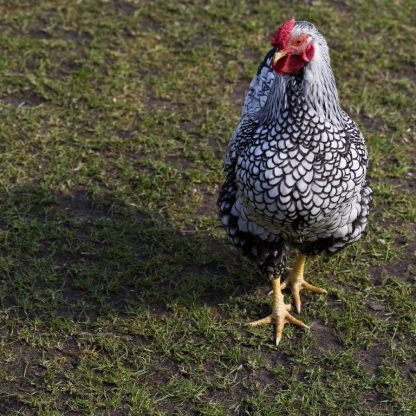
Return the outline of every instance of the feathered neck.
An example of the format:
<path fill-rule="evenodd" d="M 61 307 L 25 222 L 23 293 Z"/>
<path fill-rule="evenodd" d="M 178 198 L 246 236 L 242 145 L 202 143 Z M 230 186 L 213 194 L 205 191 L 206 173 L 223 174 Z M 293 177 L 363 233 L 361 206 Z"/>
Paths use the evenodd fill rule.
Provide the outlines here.
<path fill-rule="evenodd" d="M 335 127 L 343 127 L 343 122 L 342 111 L 339 102 L 338 94 L 333 73 L 330 64 L 328 48 L 324 39 L 317 39 L 315 55 L 312 61 L 306 65 L 302 71 L 295 75 L 285 75 L 283 76 L 275 74 L 275 79 L 271 87 L 267 101 L 259 115 L 259 120 L 261 124 L 270 122 L 278 119 L 280 114 L 285 111 L 290 111 L 290 97 L 294 94 L 298 95 L 300 100 L 315 111 L 319 117 L 329 122 Z"/>
<path fill-rule="evenodd" d="M 330 64 L 329 52 L 325 41 L 323 38 L 317 39 L 315 51 L 315 55 L 312 61 L 304 67 L 302 86 L 304 93 L 304 97 L 308 105 L 314 109 L 319 116 L 329 121 L 335 126 L 339 127 L 343 124 L 342 111 L 340 105 L 334 76 Z"/>

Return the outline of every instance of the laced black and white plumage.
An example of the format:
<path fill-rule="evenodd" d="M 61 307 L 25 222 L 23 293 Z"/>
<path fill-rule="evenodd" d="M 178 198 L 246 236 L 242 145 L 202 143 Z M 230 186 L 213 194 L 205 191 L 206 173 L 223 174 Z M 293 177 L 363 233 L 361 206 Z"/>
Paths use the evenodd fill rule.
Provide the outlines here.
<path fill-rule="evenodd" d="M 282 272 L 288 250 L 295 249 L 306 255 L 324 252 L 331 254 L 359 239 L 366 226 L 371 198 L 371 190 L 366 181 L 367 152 L 364 140 L 357 126 L 340 107 L 335 81 L 330 64 L 328 47 L 326 41 L 313 25 L 307 22 L 296 22 L 292 34 L 307 33 L 315 47 L 314 57 L 297 74 L 279 75 L 272 69 L 272 58 L 276 50 L 271 50 L 266 56 L 251 84 L 242 109 L 241 120 L 229 143 L 225 157 L 226 181 L 222 187 L 218 202 L 221 219 L 233 243 L 256 261 L 264 272 L 273 277 Z"/>

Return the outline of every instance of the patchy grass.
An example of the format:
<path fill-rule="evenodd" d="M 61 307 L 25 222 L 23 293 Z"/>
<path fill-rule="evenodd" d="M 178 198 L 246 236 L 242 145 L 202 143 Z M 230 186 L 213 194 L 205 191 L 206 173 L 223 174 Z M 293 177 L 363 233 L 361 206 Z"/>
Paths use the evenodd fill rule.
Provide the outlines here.
<path fill-rule="evenodd" d="M 415 307 L 416 281 L 415 80 L 414 25 L 415 6 L 413 1 L 325 1 L 301 2 L 183 1 L 10 1 L 0 6 L 0 136 L 0 360 L 0 414 L 5 415 L 296 415 L 416 415 L 416 324 Z M 370 175 L 375 193 L 369 231 L 363 240 L 333 258 L 310 258 L 306 270 L 312 281 L 329 289 L 328 297 L 305 294 L 302 318 L 313 328 L 308 333 L 289 326 L 278 350 L 272 344 L 272 328 L 247 329 L 244 323 L 269 312 L 268 286 L 256 269 L 228 244 L 216 217 L 215 200 L 222 177 L 222 152 L 237 122 L 244 93 L 278 23 L 292 16 L 314 22 L 328 40 L 343 106 L 363 128 L 371 155 Z"/>

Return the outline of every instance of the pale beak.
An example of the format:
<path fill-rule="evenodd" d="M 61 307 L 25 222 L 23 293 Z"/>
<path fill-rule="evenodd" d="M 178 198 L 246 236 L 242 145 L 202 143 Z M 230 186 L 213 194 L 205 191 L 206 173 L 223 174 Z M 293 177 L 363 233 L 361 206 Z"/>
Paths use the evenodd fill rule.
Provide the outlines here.
<path fill-rule="evenodd" d="M 282 58 L 288 54 L 288 52 L 287 52 L 283 50 L 277 52 L 273 55 L 272 62 L 272 66 L 273 66 Z"/>

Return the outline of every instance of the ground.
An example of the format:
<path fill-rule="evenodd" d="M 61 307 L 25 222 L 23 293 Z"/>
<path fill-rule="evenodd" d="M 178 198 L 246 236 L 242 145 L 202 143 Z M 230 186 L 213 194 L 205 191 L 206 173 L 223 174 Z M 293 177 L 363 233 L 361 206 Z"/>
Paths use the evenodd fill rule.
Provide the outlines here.
<path fill-rule="evenodd" d="M 416 415 L 416 293 L 415 48 L 414 1 L 340 1 L 184 1 L 12 0 L 0 3 L 0 295 L 0 414 L 7 415 L 329 415 Z M 222 154 L 238 119 L 244 94 L 278 24 L 292 16 L 314 22 L 328 41 L 342 105 L 360 125 L 368 143 L 371 160 L 369 174 L 375 194 L 367 235 L 358 243 L 331 258 L 308 259 L 306 278 L 329 291 L 327 297 L 304 293 L 301 318 L 312 328 L 307 332 L 288 326 L 278 349 L 273 344 L 271 327 L 251 329 L 244 324 L 270 312 L 269 285 L 254 267 L 229 245 L 217 218 L 215 203 L 222 176 Z"/>

